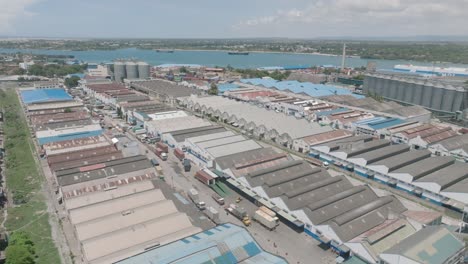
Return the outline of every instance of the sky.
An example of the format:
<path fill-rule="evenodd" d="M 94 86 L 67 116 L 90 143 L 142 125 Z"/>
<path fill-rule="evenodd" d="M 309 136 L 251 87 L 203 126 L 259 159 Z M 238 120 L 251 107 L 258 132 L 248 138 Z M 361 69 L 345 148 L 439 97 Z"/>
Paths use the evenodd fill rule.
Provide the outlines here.
<path fill-rule="evenodd" d="M 468 35 L 468 0 L 278 0 L 77 0 L 0 0 L 0 36 L 25 37 L 104 38 L 244 38 L 267 37 L 302 38 L 321 38 L 346 36 L 363 37 L 458 35 Z"/>

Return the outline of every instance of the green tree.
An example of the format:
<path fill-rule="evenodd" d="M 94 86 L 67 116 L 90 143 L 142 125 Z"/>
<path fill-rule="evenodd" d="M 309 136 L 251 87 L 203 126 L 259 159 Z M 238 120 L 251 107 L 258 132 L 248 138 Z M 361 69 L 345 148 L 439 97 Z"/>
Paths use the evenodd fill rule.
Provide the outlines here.
<path fill-rule="evenodd" d="M 180 73 L 187 73 L 188 71 L 186 67 L 182 66 L 179 70 Z"/>
<path fill-rule="evenodd" d="M 6 259 L 7 257 L 6 264 L 31 264 L 35 263 L 35 248 L 34 244 L 30 238 L 27 233 L 20 231 L 16 232 L 13 232 L 9 238 L 9 244 L 6 250 Z"/>
<path fill-rule="evenodd" d="M 217 85 L 215 83 L 211 83 L 210 88 L 208 91 L 208 94 L 211 95 L 218 95 L 218 91 L 219 93 Z"/>
<path fill-rule="evenodd" d="M 65 108 L 64 111 L 64 113 L 71 113 L 72 111 L 72 109 L 70 108 Z"/>
<path fill-rule="evenodd" d="M 66 78 L 64 84 L 65 82 L 66 87 L 70 88 L 78 86 L 79 83 L 77 82 L 81 79 L 80 78 L 76 76 L 71 76 L 73 77 Z"/>
<path fill-rule="evenodd" d="M 17 75 L 24 75 L 26 72 L 27 71 L 21 68 L 18 68 L 14 70 L 14 74 Z"/>

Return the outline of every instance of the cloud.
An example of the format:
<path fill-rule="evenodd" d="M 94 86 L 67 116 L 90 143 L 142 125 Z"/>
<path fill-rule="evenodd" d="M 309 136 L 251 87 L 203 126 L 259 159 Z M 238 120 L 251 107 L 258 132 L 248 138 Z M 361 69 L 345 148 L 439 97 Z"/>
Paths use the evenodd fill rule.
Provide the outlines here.
<path fill-rule="evenodd" d="M 8 33 L 14 31 L 14 24 L 19 18 L 24 17 L 29 17 L 35 15 L 26 8 L 39 1 L 37 0 L 0 0 L 0 33 Z"/>
<path fill-rule="evenodd" d="M 468 17 L 465 12 L 468 8 L 468 0 L 346 0 L 319 0 L 311 3 L 289 9 L 281 9 L 270 15 L 250 18 L 239 22 L 234 28 L 236 31 L 248 34 L 269 34 L 273 36 L 304 37 L 333 36 L 349 36 L 353 35 L 364 36 L 373 36 L 433 35 L 444 35 L 453 34 L 468 35 L 468 30 L 464 25 L 468 25 Z"/>

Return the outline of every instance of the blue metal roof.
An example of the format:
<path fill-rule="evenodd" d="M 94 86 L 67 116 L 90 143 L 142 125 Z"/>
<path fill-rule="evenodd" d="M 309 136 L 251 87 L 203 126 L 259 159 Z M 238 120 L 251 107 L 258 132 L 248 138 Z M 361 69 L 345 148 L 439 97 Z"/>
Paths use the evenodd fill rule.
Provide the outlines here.
<path fill-rule="evenodd" d="M 375 117 L 373 118 L 358 121 L 353 124 L 360 125 L 365 125 L 374 130 L 377 130 L 402 124 L 406 121 L 396 118 Z"/>
<path fill-rule="evenodd" d="M 221 94 L 222 93 L 226 91 L 234 90 L 240 87 L 236 84 L 232 83 L 221 83 L 223 84 L 218 84 L 218 90 Z"/>
<path fill-rule="evenodd" d="M 215 263 L 232 264 L 241 262 L 245 263 L 272 264 L 287 264 L 285 260 L 279 257 L 263 251 L 250 234 L 244 228 L 228 223 L 216 227 L 197 234 L 145 252 L 118 262 L 120 264 L 153 264 L 151 263 L 165 264 L 177 262 L 179 264 L 208 263 Z M 245 258 L 237 260 L 237 256 L 247 256 L 246 260 Z M 224 246 L 221 249 L 217 246 L 221 243 Z"/>
<path fill-rule="evenodd" d="M 350 90 L 329 85 L 318 84 L 314 84 L 309 82 L 299 82 L 294 80 L 280 81 L 268 78 L 264 79 L 260 78 L 255 78 L 251 79 L 241 79 L 241 82 L 250 84 L 255 85 L 263 86 L 269 88 L 275 88 L 281 90 L 289 90 L 295 93 L 302 93 L 302 92 L 314 97 L 321 97 L 333 95 L 351 95 L 357 98 L 363 98 L 362 95 L 353 94 Z"/>
<path fill-rule="evenodd" d="M 88 137 L 98 136 L 102 134 L 102 130 L 95 130 L 97 131 L 78 132 L 80 133 L 66 134 L 64 135 L 47 137 L 39 138 L 38 139 L 39 144 L 41 145 L 54 142 L 58 142 L 67 140 L 71 140 Z"/>
<path fill-rule="evenodd" d="M 54 88 L 52 89 L 40 89 L 26 90 L 20 91 L 21 97 L 24 103 L 27 104 L 47 102 L 62 101 L 69 101 L 74 99 L 63 89 L 59 88 Z"/>

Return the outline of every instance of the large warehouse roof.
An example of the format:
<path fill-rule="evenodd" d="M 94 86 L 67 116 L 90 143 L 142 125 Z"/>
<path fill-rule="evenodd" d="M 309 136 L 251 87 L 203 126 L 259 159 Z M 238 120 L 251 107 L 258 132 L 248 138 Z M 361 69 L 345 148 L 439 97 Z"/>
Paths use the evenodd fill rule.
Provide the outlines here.
<path fill-rule="evenodd" d="M 419 182 L 426 182 L 435 183 L 439 185 L 442 190 L 457 183 L 467 178 L 468 178 L 468 164 L 461 162 L 455 162 L 455 163 L 444 168 L 436 171 L 416 180 L 416 185 Z"/>
<path fill-rule="evenodd" d="M 225 263 L 226 258 L 230 260 L 229 263 L 239 263 L 248 264 L 252 263 L 261 264 L 286 264 L 287 262 L 283 259 L 263 251 L 246 229 L 227 223 L 182 239 L 167 245 L 150 250 L 136 256 L 117 262 L 120 264 L 150 264 L 155 263 L 162 264 L 177 263 L 181 264 L 204 263 Z"/>
<path fill-rule="evenodd" d="M 190 95 L 193 93 L 199 93 L 199 91 L 183 86 L 177 84 L 169 81 L 163 80 L 153 80 L 149 81 L 141 81 L 131 82 L 131 86 L 139 90 L 147 91 L 156 93 L 161 94 L 172 97 L 185 97 Z"/>
<path fill-rule="evenodd" d="M 184 117 L 172 118 L 170 119 L 156 120 L 145 122 L 145 125 L 150 128 L 154 128 L 157 131 L 162 134 L 180 130 L 184 129 L 188 129 L 208 126 L 212 124 L 211 123 L 203 119 L 193 116 L 188 116 Z"/>
<path fill-rule="evenodd" d="M 257 126 L 264 125 L 268 130 L 275 129 L 280 135 L 286 133 L 293 139 L 301 138 L 312 135 L 333 130 L 329 127 L 322 127 L 317 123 L 311 123 L 304 119 L 298 119 L 292 116 L 288 116 L 261 108 L 247 103 L 238 102 L 234 100 L 212 96 L 206 97 L 196 97 L 194 96 L 189 99 L 198 104 L 204 105 L 208 108 L 212 107 L 214 111 L 219 110 L 221 113 L 226 112 L 231 116 L 232 115 L 236 116 L 239 120 L 244 118 L 247 122 L 252 122 Z"/>
<path fill-rule="evenodd" d="M 223 127 L 219 126 L 212 125 L 214 126 L 208 126 L 189 129 L 185 129 L 172 132 L 171 133 L 172 136 L 176 142 L 181 142 L 185 141 L 185 139 L 209 134 L 213 134 L 226 131 L 227 130 Z"/>

